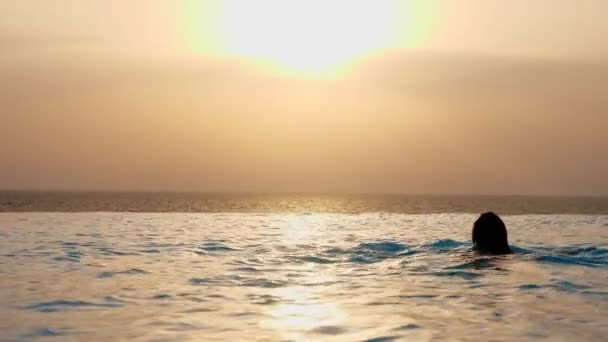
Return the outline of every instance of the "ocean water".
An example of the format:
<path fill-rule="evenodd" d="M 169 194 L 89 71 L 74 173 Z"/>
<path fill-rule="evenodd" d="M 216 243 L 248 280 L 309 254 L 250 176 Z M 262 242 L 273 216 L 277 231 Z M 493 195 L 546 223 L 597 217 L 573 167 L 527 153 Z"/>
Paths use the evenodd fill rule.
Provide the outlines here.
<path fill-rule="evenodd" d="M 422 213 L 366 212 L 299 211 L 302 207 L 291 210 L 252 212 L 0 212 L 0 341 L 214 341 L 379 341 L 506 340 L 599 341 L 608 337 L 608 216 L 599 213 L 503 215 L 515 255 L 493 257 L 477 255 L 471 251 L 470 232 L 476 213 L 426 211 Z"/>

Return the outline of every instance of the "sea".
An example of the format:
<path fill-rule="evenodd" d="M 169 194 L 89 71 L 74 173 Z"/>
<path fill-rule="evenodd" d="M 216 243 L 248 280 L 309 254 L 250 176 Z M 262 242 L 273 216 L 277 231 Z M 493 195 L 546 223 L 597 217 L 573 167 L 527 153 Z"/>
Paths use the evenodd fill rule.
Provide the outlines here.
<path fill-rule="evenodd" d="M 0 192 L 0 341 L 490 341 L 603 341 L 608 337 L 608 199 L 575 197 L 376 195 L 140 193 Z M 514 254 L 503 256 L 479 256 L 472 250 L 471 227 L 479 213 L 493 210 L 505 220 Z"/>

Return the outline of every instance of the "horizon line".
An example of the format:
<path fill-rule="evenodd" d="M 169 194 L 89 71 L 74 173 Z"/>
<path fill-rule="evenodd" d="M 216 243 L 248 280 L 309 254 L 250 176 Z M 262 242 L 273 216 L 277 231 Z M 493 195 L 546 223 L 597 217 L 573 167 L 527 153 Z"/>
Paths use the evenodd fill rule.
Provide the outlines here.
<path fill-rule="evenodd" d="M 608 199 L 608 194 L 516 194 L 476 193 L 450 193 L 432 192 L 426 193 L 404 192 L 360 192 L 338 191 L 253 191 L 231 190 L 218 191 L 198 190 L 161 190 L 157 189 L 143 190 L 115 189 L 94 190 L 88 189 L 0 189 L 0 193 L 43 193 L 84 194 L 88 193 L 107 194 L 180 194 L 235 195 L 297 195 L 320 196 L 388 196 L 437 197 L 445 196 L 462 197 L 518 197 L 541 198 L 581 198 Z"/>

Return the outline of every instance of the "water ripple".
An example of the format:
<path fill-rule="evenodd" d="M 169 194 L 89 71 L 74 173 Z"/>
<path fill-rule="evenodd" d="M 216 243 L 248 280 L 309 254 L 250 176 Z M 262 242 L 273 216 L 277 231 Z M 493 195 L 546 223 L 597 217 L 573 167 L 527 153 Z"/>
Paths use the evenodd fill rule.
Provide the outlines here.
<path fill-rule="evenodd" d="M 118 275 L 140 275 L 147 274 L 149 273 L 145 271 L 140 269 L 133 268 L 128 270 L 122 271 L 106 272 L 102 272 L 98 273 L 97 278 L 111 278 Z"/>
<path fill-rule="evenodd" d="M 436 272 L 430 273 L 430 275 L 442 277 L 454 277 L 466 279 L 468 280 L 477 278 L 483 276 L 480 274 L 471 272 L 459 271 L 439 271 L 441 272 Z"/>
<path fill-rule="evenodd" d="M 390 241 L 383 241 L 373 242 L 360 243 L 358 246 L 349 251 L 350 256 L 349 261 L 357 263 L 377 263 L 388 259 L 415 254 L 415 251 L 411 250 L 409 246 L 398 242 Z"/>
<path fill-rule="evenodd" d="M 227 252 L 237 251 L 238 249 L 233 248 L 223 243 L 217 242 L 206 242 L 201 244 L 195 252 L 195 253 L 200 254 L 205 254 Z"/>
<path fill-rule="evenodd" d="M 113 308 L 122 307 L 122 304 L 112 303 L 97 303 L 82 301 L 60 300 L 55 301 L 36 303 L 25 307 L 22 309 L 48 313 L 73 309 L 90 308 Z"/>

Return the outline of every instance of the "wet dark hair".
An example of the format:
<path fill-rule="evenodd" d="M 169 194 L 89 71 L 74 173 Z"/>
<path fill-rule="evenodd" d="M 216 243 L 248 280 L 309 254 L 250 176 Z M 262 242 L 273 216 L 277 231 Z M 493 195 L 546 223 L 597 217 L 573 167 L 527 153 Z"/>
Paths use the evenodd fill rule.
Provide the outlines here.
<path fill-rule="evenodd" d="M 492 212 L 488 212 L 481 215 L 474 224 L 472 232 L 472 238 L 476 251 L 485 254 L 510 254 L 512 252 L 508 244 L 508 236 L 505 224 L 499 216 Z"/>

